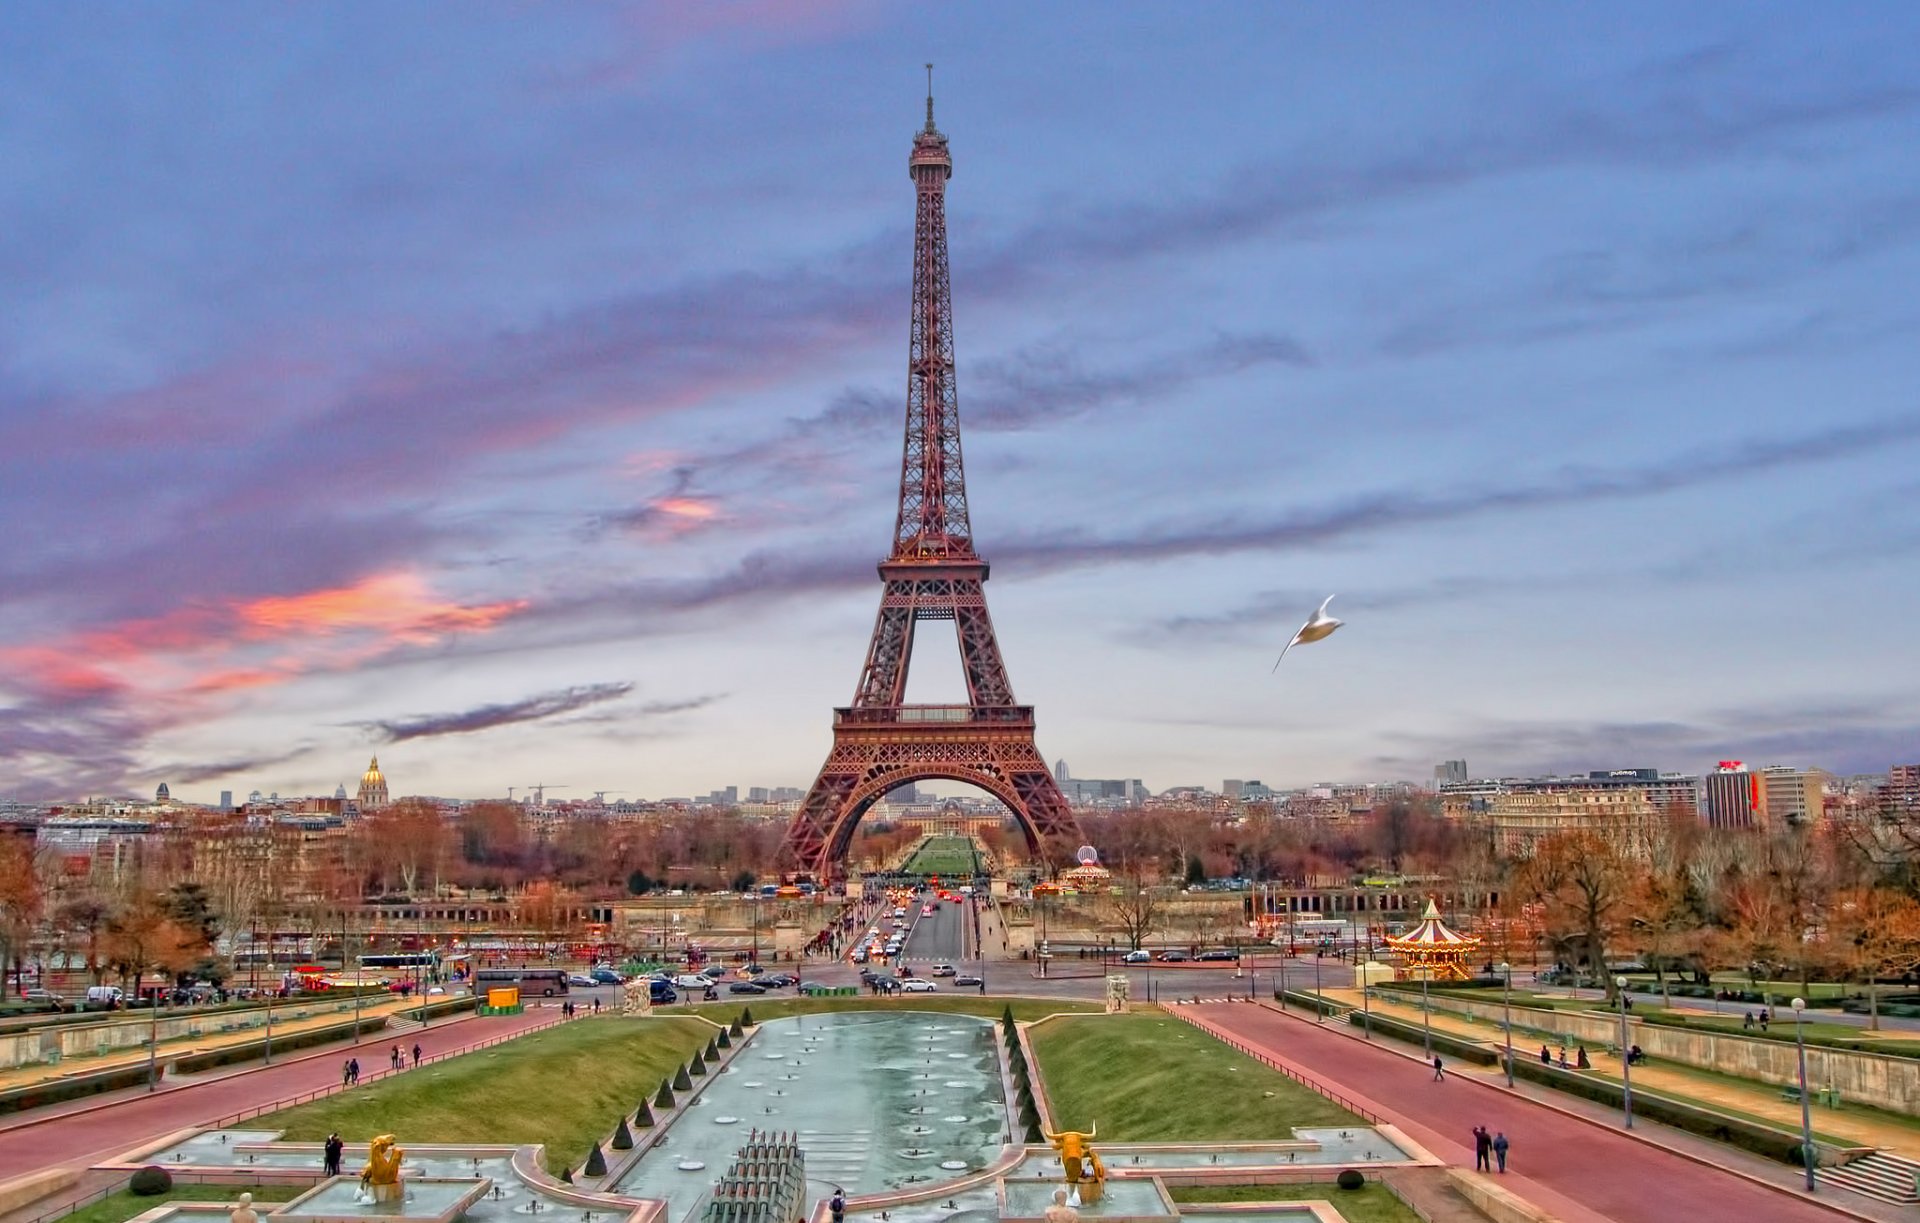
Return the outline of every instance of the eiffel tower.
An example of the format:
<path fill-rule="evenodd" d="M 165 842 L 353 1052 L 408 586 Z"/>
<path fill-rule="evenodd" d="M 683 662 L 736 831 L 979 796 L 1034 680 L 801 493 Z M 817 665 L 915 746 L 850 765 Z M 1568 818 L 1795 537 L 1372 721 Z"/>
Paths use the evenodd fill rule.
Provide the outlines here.
<path fill-rule="evenodd" d="M 1035 743 L 1034 707 L 1016 704 L 982 590 L 990 567 L 975 551 L 970 528 L 961 452 L 944 207 L 945 185 L 953 170 L 946 137 L 935 128 L 930 88 L 925 126 L 916 133 L 908 165 L 917 198 L 906 428 L 898 512 L 891 553 L 877 568 L 885 587 L 865 664 L 851 706 L 835 709 L 833 749 L 788 829 L 785 849 L 794 866 L 824 882 L 839 877 L 854 831 L 865 812 L 886 793 L 907 782 L 936 778 L 971 783 L 1008 806 L 1038 860 L 1061 860 L 1078 841 L 1078 824 Z M 923 620 L 954 622 L 969 695 L 965 705 L 908 705 L 904 698 L 916 625 Z"/>

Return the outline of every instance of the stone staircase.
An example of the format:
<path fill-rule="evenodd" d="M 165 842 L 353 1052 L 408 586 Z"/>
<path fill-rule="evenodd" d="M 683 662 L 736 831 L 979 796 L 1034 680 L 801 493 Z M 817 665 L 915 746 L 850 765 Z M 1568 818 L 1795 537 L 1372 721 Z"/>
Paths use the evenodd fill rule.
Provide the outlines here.
<path fill-rule="evenodd" d="M 1837 1167 L 1819 1169 L 1817 1174 L 1820 1180 L 1889 1204 L 1908 1205 L 1920 1202 L 1920 1162 L 1881 1151 Z"/>
<path fill-rule="evenodd" d="M 384 1032 L 393 1035 L 397 1035 L 422 1029 L 424 1025 L 418 1020 L 403 1017 L 398 1014 L 394 1014 L 389 1016 Z"/>

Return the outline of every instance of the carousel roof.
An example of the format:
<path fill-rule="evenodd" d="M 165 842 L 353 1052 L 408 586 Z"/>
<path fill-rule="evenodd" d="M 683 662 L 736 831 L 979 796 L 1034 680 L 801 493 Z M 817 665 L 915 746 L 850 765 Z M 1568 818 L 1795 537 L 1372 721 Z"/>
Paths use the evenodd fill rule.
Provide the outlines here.
<path fill-rule="evenodd" d="M 1458 948 L 1462 950 L 1476 946 L 1481 941 L 1476 937 L 1462 935 L 1448 928 L 1441 919 L 1434 901 L 1429 898 L 1422 920 L 1416 928 L 1404 936 L 1388 937 L 1386 942 L 1395 949 L 1415 949 Z"/>

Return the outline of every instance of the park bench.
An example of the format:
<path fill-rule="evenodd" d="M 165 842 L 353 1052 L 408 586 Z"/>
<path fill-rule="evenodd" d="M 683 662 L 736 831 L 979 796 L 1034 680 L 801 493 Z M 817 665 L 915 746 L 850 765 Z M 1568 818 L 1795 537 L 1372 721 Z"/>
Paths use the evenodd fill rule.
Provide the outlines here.
<path fill-rule="evenodd" d="M 1781 1094 L 1784 1101 L 1791 1102 L 1800 1102 L 1802 1095 L 1801 1090 L 1797 1084 L 1789 1084 L 1782 1087 Z"/>

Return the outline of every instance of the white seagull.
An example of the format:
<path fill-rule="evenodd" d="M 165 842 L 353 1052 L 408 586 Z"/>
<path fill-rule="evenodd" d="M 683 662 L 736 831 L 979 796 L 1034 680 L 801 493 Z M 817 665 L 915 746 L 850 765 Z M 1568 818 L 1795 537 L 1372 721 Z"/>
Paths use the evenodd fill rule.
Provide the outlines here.
<path fill-rule="evenodd" d="M 1309 618 L 1283 649 L 1273 668 L 1276 672 L 1287 651 L 1295 645 L 1320 641 L 1342 626 L 1344 621 L 1327 614 L 1327 607 L 1335 596 L 1330 595 Z"/>

